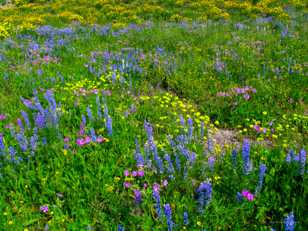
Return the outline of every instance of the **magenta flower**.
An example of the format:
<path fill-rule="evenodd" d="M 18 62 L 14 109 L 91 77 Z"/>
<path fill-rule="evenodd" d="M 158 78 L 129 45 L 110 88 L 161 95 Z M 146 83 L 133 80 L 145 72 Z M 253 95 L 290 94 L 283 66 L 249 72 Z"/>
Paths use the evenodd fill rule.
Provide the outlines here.
<path fill-rule="evenodd" d="M 154 183 L 153 186 L 153 191 L 158 192 L 159 192 L 160 188 L 160 185 L 158 183 Z"/>
<path fill-rule="evenodd" d="M 258 131 L 258 134 L 261 130 L 260 126 L 259 125 L 255 125 L 253 126 L 257 133 Z"/>
<path fill-rule="evenodd" d="M 87 144 L 91 142 L 91 139 L 88 135 L 86 138 L 85 136 L 84 142 L 85 140 L 85 144 Z"/>
<path fill-rule="evenodd" d="M 129 182 L 124 182 L 124 187 L 126 188 L 130 188 L 131 187 L 131 183 Z"/>
<path fill-rule="evenodd" d="M 82 147 L 83 145 L 84 147 L 85 143 L 84 139 L 80 138 L 78 138 L 76 142 L 77 145 Z"/>
<path fill-rule="evenodd" d="M 137 173 L 138 177 L 144 177 L 144 175 L 145 175 L 143 170 L 139 170 Z"/>
<path fill-rule="evenodd" d="M 130 174 L 129 170 L 125 170 L 124 172 L 124 176 L 127 177 L 130 175 Z"/>
<path fill-rule="evenodd" d="M 97 143 L 101 143 L 104 142 L 104 138 L 100 136 L 98 137 L 97 137 L 96 141 Z"/>
<path fill-rule="evenodd" d="M 70 138 L 69 137 L 65 137 L 64 140 L 65 144 L 66 143 L 70 141 Z"/>
<path fill-rule="evenodd" d="M 169 182 L 165 179 L 164 181 L 163 179 L 162 185 L 165 187 L 167 187 L 168 183 Z"/>
<path fill-rule="evenodd" d="M 40 206 L 40 211 L 43 213 L 48 213 L 49 210 L 48 205 L 42 205 L 44 206 Z"/>
<path fill-rule="evenodd" d="M 244 197 L 249 201 L 255 200 L 254 199 L 254 195 L 247 190 L 243 190 L 242 192 L 242 196 Z"/>
<path fill-rule="evenodd" d="M 132 171 L 132 176 L 135 177 L 137 176 L 137 171 Z"/>
<path fill-rule="evenodd" d="M 6 115 L 2 114 L 0 114 L 0 121 L 2 121 L 6 119 Z"/>

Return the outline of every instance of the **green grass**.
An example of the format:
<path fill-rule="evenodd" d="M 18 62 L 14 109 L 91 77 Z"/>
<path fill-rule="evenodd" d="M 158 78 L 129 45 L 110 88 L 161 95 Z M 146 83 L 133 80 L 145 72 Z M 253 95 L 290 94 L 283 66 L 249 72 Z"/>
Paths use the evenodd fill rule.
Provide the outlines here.
<path fill-rule="evenodd" d="M 308 65 L 307 47 L 308 42 L 307 17 L 302 9 L 290 11 L 291 19 L 287 22 L 274 17 L 273 22 L 258 24 L 256 20 L 234 12 L 233 19 L 191 23 L 168 22 L 160 15 L 153 23 L 129 27 L 129 31 L 119 35 L 113 34 L 119 30 L 113 28 L 108 33 L 100 35 L 99 28 L 88 25 L 69 25 L 73 31 L 70 35 L 45 36 L 29 29 L 0 41 L 0 115 L 7 116 L 0 123 L 0 230 L 51 230 L 117 230 L 118 224 L 122 224 L 126 230 L 167 230 L 166 216 L 158 217 L 153 196 L 153 183 L 160 183 L 161 210 L 167 202 L 171 205 L 174 230 L 243 230 L 283 230 L 285 217 L 293 210 L 295 217 L 297 230 L 304 230 L 308 227 L 307 218 L 307 170 L 299 163 L 304 159 L 303 154 L 289 163 L 286 159 L 289 150 L 293 149 L 296 154 L 307 148 L 308 117 L 307 113 Z M 151 143 L 144 128 L 145 120 L 152 124 L 155 143 L 166 172 L 161 173 L 152 152 L 150 165 L 144 166 L 145 177 L 124 177 L 124 170 L 139 170 L 134 159 L 137 138 L 144 159 L 147 153 L 143 148 Z M 35 89 L 43 107 L 50 110 L 43 115 L 57 115 L 58 120 L 52 124 L 54 117 L 46 117 L 48 123 L 37 131 L 36 149 L 30 148 L 35 129 L 39 124 L 36 118 L 38 110 L 26 108 L 20 97 L 33 100 Z M 83 114 L 86 118 L 85 131 L 89 137 L 92 127 L 98 135 L 109 139 L 103 143 L 92 142 L 81 147 L 76 144 Z M 202 182 L 211 182 L 213 194 L 211 200 L 201 213 L 198 208 L 197 189 Z M 242 158 L 242 140 L 250 139 L 252 168 L 248 174 L 244 174 L 244 162 Z M 237 138 L 222 137 L 229 144 L 224 146 L 214 140 L 214 132 L 231 130 Z M 170 138 L 174 140 L 182 134 L 188 139 L 187 143 L 177 142 L 190 151 L 187 158 L 181 148 L 170 145 Z M 245 189 L 256 195 L 254 201 L 237 200 L 237 193 Z M 255 93 L 249 92 L 249 100 L 236 93 L 233 89 L 246 86 L 256 89 Z M 257 192 L 260 164 L 265 164 L 267 168 L 261 191 Z M 113 77 L 113 63 L 134 66 L 129 73 L 121 72 L 119 65 Z M 104 116 L 105 105 L 112 120 L 112 134 L 109 134 Z M 54 110 L 52 101 L 48 103 L 44 96 L 47 90 L 52 90 L 57 104 Z M 168 161 L 164 159 L 166 152 L 171 156 L 175 173 L 167 173 Z M 134 201 L 134 188 L 142 192 L 142 204 L 136 205 Z M 193 120 L 193 138 L 189 139 L 188 117 Z M 31 127 L 27 128 L 26 121 L 21 115 L 21 111 L 26 111 L 29 115 Z M 174 5 L 174 1 L 156 2 L 167 9 Z M 27 150 L 22 150 L 20 136 L 27 138 Z M 183 215 L 186 210 L 189 215 L 189 224 L 184 226 Z M 49 23 L 63 27 L 65 23 L 58 19 Z M 39 53 L 29 50 L 34 44 L 39 44 Z M 42 205 L 48 205 L 49 210 L 46 214 L 39 210 Z M 87 107 L 91 108 L 94 118 L 92 122 L 87 113 Z M 48 52 L 52 37 L 54 44 L 65 42 L 63 46 L 57 44 Z M 123 186 L 124 182 L 129 182 L 133 185 L 128 190 Z M 221 71 L 214 66 L 220 62 L 224 65 Z M 180 159 L 181 169 L 177 170 L 176 157 Z M 281 34 L 287 26 L 289 32 L 284 38 Z M 217 95 L 222 92 L 231 95 L 225 98 Z M 16 151 L 15 158 L 12 162 L 12 146 Z M 232 156 L 232 149 L 239 151 L 237 157 Z M 215 156 L 215 164 L 212 168 L 209 161 Z M 182 8 L 187 14 L 192 13 L 191 8 Z M 181 125 L 180 115 L 186 120 L 185 126 Z M 200 129 L 202 120 L 205 124 L 203 135 Z M 262 127 L 261 132 L 256 132 L 255 125 Z M 138 4 L 138 1 L 129 1 L 128 5 Z M 99 108 L 103 115 L 101 119 L 97 114 Z M 161 186 L 166 178 L 169 186 Z M 24 129 L 19 125 L 18 118 L 22 120 Z M 110 60 L 105 69 L 102 64 Z M 5 147 L 1 152 L 1 140 Z M 101 100 L 98 107 L 96 96 Z"/>

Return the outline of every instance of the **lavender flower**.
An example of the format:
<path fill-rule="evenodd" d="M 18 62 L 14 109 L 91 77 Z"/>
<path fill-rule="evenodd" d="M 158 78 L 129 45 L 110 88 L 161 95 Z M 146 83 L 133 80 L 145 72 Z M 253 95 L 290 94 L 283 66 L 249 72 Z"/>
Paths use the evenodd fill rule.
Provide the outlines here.
<path fill-rule="evenodd" d="M 184 120 L 183 115 L 180 115 L 180 123 L 182 127 L 185 127 L 185 118 Z"/>
<path fill-rule="evenodd" d="M 173 226 L 172 215 L 172 210 L 170 205 L 169 204 L 165 204 L 164 207 L 164 211 L 167 221 L 168 231 L 172 231 Z"/>
<path fill-rule="evenodd" d="M 242 157 L 244 164 L 243 168 L 244 170 L 244 174 L 248 174 L 249 173 L 251 169 L 250 154 L 250 144 L 248 139 L 244 139 L 243 145 L 242 148 Z"/>
<path fill-rule="evenodd" d="M 291 214 L 290 212 L 284 220 L 284 225 L 285 231 L 294 231 L 295 229 L 296 222 L 295 221 L 294 214 L 292 211 Z"/>
<path fill-rule="evenodd" d="M 21 131 L 24 131 L 24 127 L 22 122 L 20 118 L 18 118 L 17 121 L 17 123 Z"/>
<path fill-rule="evenodd" d="M 199 187 L 198 186 L 197 192 L 199 207 L 199 211 L 202 212 L 203 212 L 204 206 L 208 205 L 212 197 L 212 186 L 210 182 L 202 182 Z"/>
<path fill-rule="evenodd" d="M 267 169 L 266 165 L 262 164 L 261 164 L 259 168 L 259 179 L 258 184 L 256 189 L 256 193 L 260 192 L 261 191 L 264 179 L 265 173 Z"/>

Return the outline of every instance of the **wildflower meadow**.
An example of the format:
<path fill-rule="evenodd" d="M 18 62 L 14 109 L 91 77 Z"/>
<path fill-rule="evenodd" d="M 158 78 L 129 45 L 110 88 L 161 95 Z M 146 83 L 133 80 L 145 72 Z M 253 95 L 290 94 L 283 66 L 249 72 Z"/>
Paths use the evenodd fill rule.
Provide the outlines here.
<path fill-rule="evenodd" d="M 59 0 L 0 0 L 0 231 L 92 230 L 113 231 L 183 230 L 202 231 L 219 230 L 308 231 L 308 172 L 307 161 L 308 137 L 308 2 L 303 0 Z"/>

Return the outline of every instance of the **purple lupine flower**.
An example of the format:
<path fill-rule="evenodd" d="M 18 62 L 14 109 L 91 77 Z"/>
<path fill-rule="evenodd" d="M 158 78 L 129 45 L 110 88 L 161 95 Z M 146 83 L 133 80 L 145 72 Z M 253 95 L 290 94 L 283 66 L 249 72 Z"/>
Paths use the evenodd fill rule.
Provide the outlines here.
<path fill-rule="evenodd" d="M 186 227 L 189 223 L 188 217 L 188 213 L 186 210 L 183 214 L 183 222 L 185 226 L 186 224 Z"/>
<path fill-rule="evenodd" d="M 24 134 L 25 133 L 21 132 L 17 134 L 16 135 L 16 140 L 17 140 L 20 147 L 22 151 L 22 152 L 26 152 L 28 148 L 28 143 L 27 139 Z"/>
<path fill-rule="evenodd" d="M 45 115 L 40 113 L 39 111 L 36 115 L 35 119 L 35 123 L 37 127 L 41 129 L 45 127 L 46 125 Z"/>
<path fill-rule="evenodd" d="M 34 152 L 36 150 L 37 146 L 38 139 L 38 135 L 37 132 L 38 134 L 38 129 L 35 127 L 33 130 L 33 134 L 30 139 L 30 146 L 32 151 Z"/>
<path fill-rule="evenodd" d="M 237 192 L 236 198 L 238 202 L 241 202 L 243 199 L 243 195 L 239 192 Z"/>
<path fill-rule="evenodd" d="M 90 129 L 91 139 L 93 142 L 96 142 L 97 139 L 95 131 L 93 127 Z"/>
<path fill-rule="evenodd" d="M 193 131 L 194 127 L 193 126 L 193 120 L 190 118 L 189 117 L 187 121 L 188 123 L 188 139 L 191 140 L 192 140 L 193 135 Z"/>
<path fill-rule="evenodd" d="M 181 169 L 181 164 L 180 159 L 177 153 L 175 155 L 175 163 L 177 171 L 180 171 Z"/>
<path fill-rule="evenodd" d="M 34 103 L 30 100 L 26 99 L 25 100 L 22 96 L 21 99 L 24 105 L 28 108 L 32 110 L 35 110 L 37 108 L 32 104 Z"/>
<path fill-rule="evenodd" d="M 207 132 L 207 149 L 208 153 L 213 153 L 214 151 L 213 141 L 212 140 L 209 134 L 209 132 Z"/>
<path fill-rule="evenodd" d="M 0 132 L 0 155 L 4 154 L 5 148 L 3 136 Z"/>
<path fill-rule="evenodd" d="M 112 133 L 112 119 L 109 115 L 106 120 L 106 127 L 108 135 L 110 135 L 111 137 Z"/>
<path fill-rule="evenodd" d="M 142 195 L 141 191 L 138 190 L 134 190 L 134 194 L 135 202 L 136 204 L 140 204 L 142 201 Z"/>
<path fill-rule="evenodd" d="M 259 168 L 259 177 L 258 184 L 256 189 L 256 193 L 260 192 L 260 191 L 262 188 L 264 179 L 265 173 L 267 169 L 266 165 L 262 164 L 261 164 Z"/>
<path fill-rule="evenodd" d="M 286 162 L 290 163 L 291 162 L 293 161 L 295 154 L 294 155 L 294 150 L 291 149 L 288 153 L 286 157 Z"/>
<path fill-rule="evenodd" d="M 208 164 L 210 168 L 210 169 L 213 173 L 214 170 L 214 167 L 216 159 L 214 156 L 210 156 L 208 159 Z"/>
<path fill-rule="evenodd" d="M 250 153 L 250 143 L 248 139 L 244 139 L 242 149 L 242 157 L 244 164 L 243 168 L 244 170 L 244 174 L 248 174 L 251 170 Z"/>
<path fill-rule="evenodd" d="M 172 231 L 173 226 L 172 215 L 172 210 L 170 204 L 165 204 L 164 207 L 164 211 L 167 221 L 168 231 Z"/>
<path fill-rule="evenodd" d="M 118 229 L 116 230 L 120 231 L 124 231 L 124 226 L 120 224 L 118 225 Z"/>
<path fill-rule="evenodd" d="M 233 148 L 231 156 L 233 168 L 234 167 L 237 165 L 237 151 L 234 149 Z"/>
<path fill-rule="evenodd" d="M 101 105 L 99 96 L 97 94 L 96 99 L 97 111 L 97 115 L 100 120 L 102 118 Z"/>
<path fill-rule="evenodd" d="M 82 114 L 82 122 L 83 126 L 85 126 L 87 122 L 85 115 Z"/>
<path fill-rule="evenodd" d="M 48 213 L 49 209 L 48 205 L 42 205 L 44 206 L 40 206 L 40 211 L 43 213 Z"/>
<path fill-rule="evenodd" d="M 152 141 L 153 139 L 153 129 L 151 125 L 151 124 L 146 121 L 144 123 L 144 128 L 146 132 L 148 140 L 148 141 Z"/>
<path fill-rule="evenodd" d="M 31 126 L 28 115 L 25 111 L 22 111 L 21 113 L 27 127 L 29 129 Z"/>
<path fill-rule="evenodd" d="M 16 162 L 15 155 L 16 157 L 16 149 L 15 151 L 14 147 L 10 146 L 9 149 L 9 153 L 11 157 L 11 162 Z"/>
<path fill-rule="evenodd" d="M 200 134 L 201 142 L 203 142 L 205 131 L 204 125 L 205 127 L 205 125 L 203 121 L 201 123 Z"/>
<path fill-rule="evenodd" d="M 183 115 L 180 115 L 180 123 L 182 127 L 185 127 L 185 118 L 184 120 Z"/>
<path fill-rule="evenodd" d="M 208 205 L 212 197 L 212 186 L 210 182 L 202 182 L 199 187 L 198 186 L 197 192 L 199 207 L 199 211 L 202 212 L 203 212 L 204 206 Z"/>
<path fill-rule="evenodd" d="M 169 154 L 165 154 L 165 156 L 164 157 L 168 164 L 167 170 L 169 174 L 175 173 L 174 172 L 174 170 L 170 155 Z"/>
<path fill-rule="evenodd" d="M 136 137 L 135 142 L 136 147 L 135 154 L 136 165 L 138 168 L 142 168 L 144 165 L 144 159 L 142 155 L 140 150 L 140 146 L 137 138 Z"/>
<path fill-rule="evenodd" d="M 154 187 L 153 189 L 152 196 L 155 201 L 155 207 L 157 215 L 160 217 L 162 216 L 160 202 L 161 204 L 160 200 L 160 197 L 159 190 L 154 190 Z"/>
<path fill-rule="evenodd" d="M 302 175 L 303 175 L 305 171 L 306 159 L 306 151 L 303 149 L 301 149 L 299 154 L 300 170 Z"/>
<path fill-rule="evenodd" d="M 93 118 L 92 111 L 89 106 L 88 106 L 86 110 L 87 110 L 87 114 L 90 121 L 93 121 Z"/>
<path fill-rule="evenodd" d="M 295 230 L 296 222 L 294 217 L 294 213 L 292 211 L 291 214 L 290 212 L 284 220 L 284 225 L 285 231 L 293 231 Z"/>
<path fill-rule="evenodd" d="M 22 132 L 23 130 L 24 132 L 24 127 L 22 122 L 20 118 L 17 119 L 17 124 Z"/>
<path fill-rule="evenodd" d="M 154 159 L 159 170 L 159 171 L 161 174 L 164 173 L 163 161 L 161 159 L 158 154 L 157 148 L 154 142 L 153 141 L 153 140 L 148 141 L 150 142 L 149 145 L 150 145 L 150 149 L 153 153 L 154 157 Z"/>

